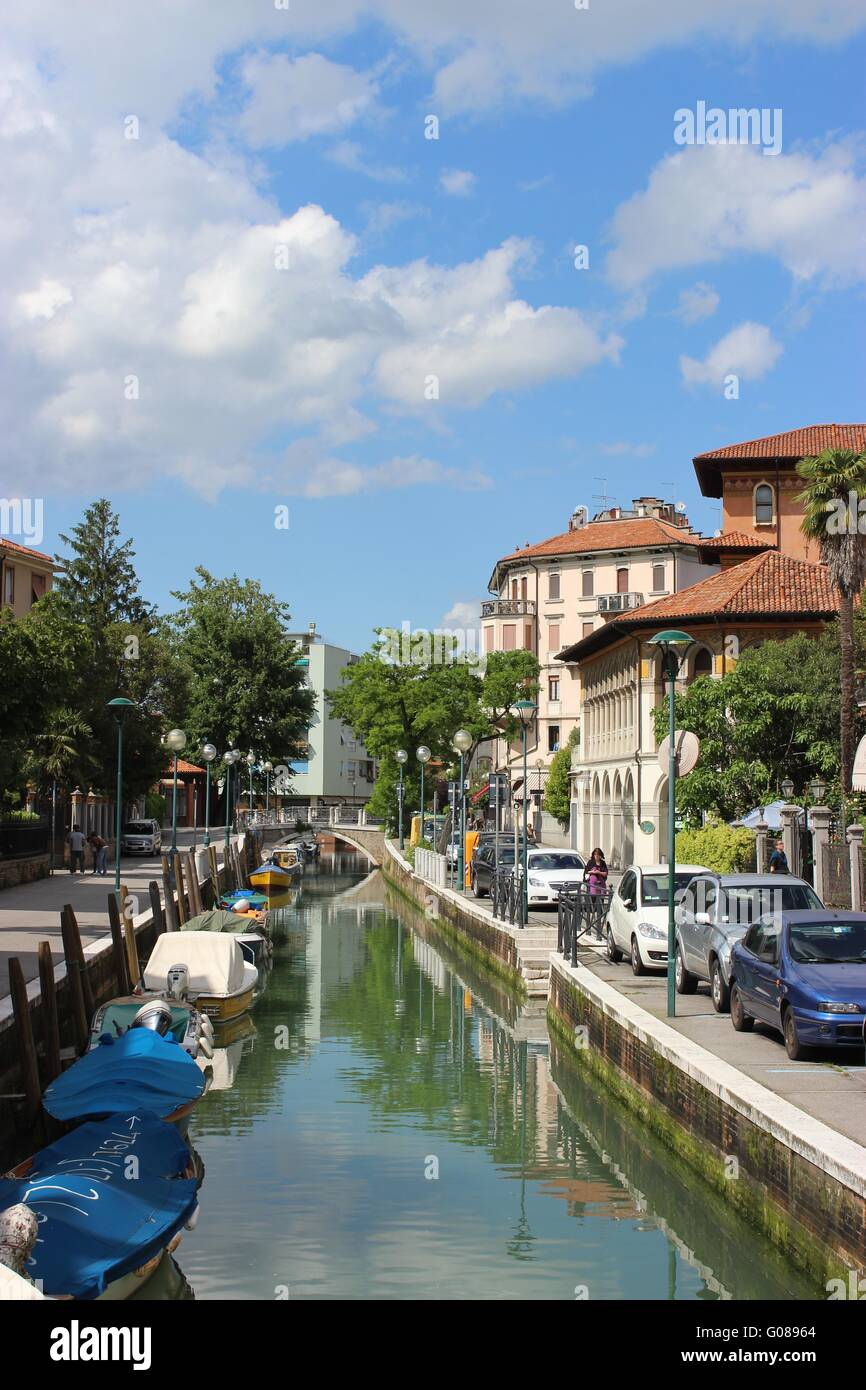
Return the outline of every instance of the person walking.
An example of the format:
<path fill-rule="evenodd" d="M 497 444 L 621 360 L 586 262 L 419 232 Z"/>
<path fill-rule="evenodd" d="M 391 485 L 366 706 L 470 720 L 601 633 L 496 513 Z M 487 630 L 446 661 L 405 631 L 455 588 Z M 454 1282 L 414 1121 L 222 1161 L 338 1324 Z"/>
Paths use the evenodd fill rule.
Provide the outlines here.
<path fill-rule="evenodd" d="M 784 848 L 784 840 L 778 839 L 775 843 L 775 847 L 771 855 L 769 863 L 769 872 L 787 874 L 790 872 L 786 854 Z"/>
<path fill-rule="evenodd" d="M 75 822 L 66 838 L 70 854 L 70 873 L 74 874 L 77 869 L 84 874 L 85 868 L 85 846 L 87 842 L 79 824 Z"/>
<path fill-rule="evenodd" d="M 592 852 L 584 871 L 584 881 L 588 886 L 590 901 L 590 920 L 592 928 L 600 941 L 602 935 L 601 926 L 602 907 L 607 886 L 608 869 L 603 852 L 600 847 L 596 847 Z"/>
<path fill-rule="evenodd" d="M 107 860 L 108 842 L 99 836 L 96 832 L 92 832 L 88 839 L 93 857 L 93 866 L 92 871 L 94 875 L 98 874 L 103 876 L 107 875 Z"/>

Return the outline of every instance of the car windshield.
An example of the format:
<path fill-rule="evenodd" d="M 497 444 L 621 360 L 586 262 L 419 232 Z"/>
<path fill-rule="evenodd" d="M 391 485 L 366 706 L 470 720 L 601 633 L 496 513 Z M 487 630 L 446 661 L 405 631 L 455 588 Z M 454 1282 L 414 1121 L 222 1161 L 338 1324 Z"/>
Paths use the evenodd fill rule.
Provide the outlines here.
<path fill-rule="evenodd" d="M 582 870 L 584 866 L 582 860 L 578 855 L 569 853 L 551 853 L 531 854 L 528 861 L 529 868 L 533 870 Z"/>
<path fill-rule="evenodd" d="M 647 907 L 660 906 L 666 906 L 669 901 L 669 873 L 645 873 L 643 877 L 642 896 L 643 905 Z M 675 894 L 685 889 L 691 880 L 691 874 L 674 874 Z"/>
<path fill-rule="evenodd" d="M 125 825 L 123 833 L 131 835 L 149 835 L 153 834 L 153 826 L 145 822 L 130 822 Z"/>
<path fill-rule="evenodd" d="M 720 921 L 747 926 L 765 915 L 770 915 L 783 911 L 806 910 L 821 910 L 823 905 L 810 886 L 803 884 L 790 884 L 779 887 L 766 885 L 731 887 L 721 890 L 720 911 Z"/>
<path fill-rule="evenodd" d="M 789 943 L 792 957 L 795 962 L 813 964 L 866 963 L 866 921 L 833 921 L 791 925 L 789 929 Z"/>

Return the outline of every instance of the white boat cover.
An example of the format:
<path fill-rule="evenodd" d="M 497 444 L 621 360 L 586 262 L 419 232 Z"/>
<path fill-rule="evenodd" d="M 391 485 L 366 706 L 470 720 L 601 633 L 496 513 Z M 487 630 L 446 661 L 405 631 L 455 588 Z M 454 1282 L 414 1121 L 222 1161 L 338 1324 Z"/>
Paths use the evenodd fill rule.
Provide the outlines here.
<path fill-rule="evenodd" d="M 189 973 L 189 991 L 192 998 L 200 994 L 227 996 L 237 994 L 250 984 L 241 947 L 231 933 L 193 932 L 165 932 L 158 940 L 144 969 L 144 983 L 147 990 L 165 990 L 168 972 L 175 965 L 185 965 Z"/>

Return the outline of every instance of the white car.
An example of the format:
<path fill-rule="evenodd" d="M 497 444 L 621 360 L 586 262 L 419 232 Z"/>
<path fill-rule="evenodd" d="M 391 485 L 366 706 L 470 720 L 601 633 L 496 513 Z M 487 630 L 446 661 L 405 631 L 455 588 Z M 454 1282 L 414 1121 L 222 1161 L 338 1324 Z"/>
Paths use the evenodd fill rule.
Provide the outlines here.
<path fill-rule="evenodd" d="M 585 860 L 576 851 L 561 849 L 529 849 L 527 861 L 528 906 L 533 907 L 547 906 L 556 907 L 559 893 L 563 889 L 578 889 L 583 881 Z"/>
<path fill-rule="evenodd" d="M 604 932 L 607 955 L 611 963 L 618 963 L 625 954 L 630 958 L 633 973 L 638 976 L 649 970 L 667 970 L 668 906 L 669 871 L 666 863 L 646 866 L 632 866 L 626 870 L 611 901 Z M 675 895 L 683 892 L 695 875 L 707 871 L 695 865 L 676 864 L 674 887 Z"/>
<path fill-rule="evenodd" d="M 123 827 L 121 835 L 121 851 L 125 854 L 135 854 L 154 855 L 159 853 L 161 849 L 161 830 L 158 823 L 155 819 L 145 819 L 126 823 Z"/>

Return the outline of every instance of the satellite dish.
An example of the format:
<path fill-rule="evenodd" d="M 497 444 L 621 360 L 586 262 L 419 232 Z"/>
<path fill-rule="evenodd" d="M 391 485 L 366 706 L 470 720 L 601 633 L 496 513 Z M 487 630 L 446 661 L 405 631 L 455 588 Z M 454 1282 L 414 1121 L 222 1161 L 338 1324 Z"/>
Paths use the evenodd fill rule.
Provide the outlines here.
<path fill-rule="evenodd" d="M 676 508 L 677 512 L 685 513 L 686 509 L 686 504 L 682 501 L 676 503 Z"/>
<path fill-rule="evenodd" d="M 694 768 L 698 760 L 700 751 L 700 742 L 696 735 L 689 731 L 682 731 L 676 730 L 674 737 L 674 748 L 678 776 L 685 776 Z M 657 757 L 660 768 L 663 772 L 668 772 L 670 739 L 666 736 L 659 748 Z"/>

